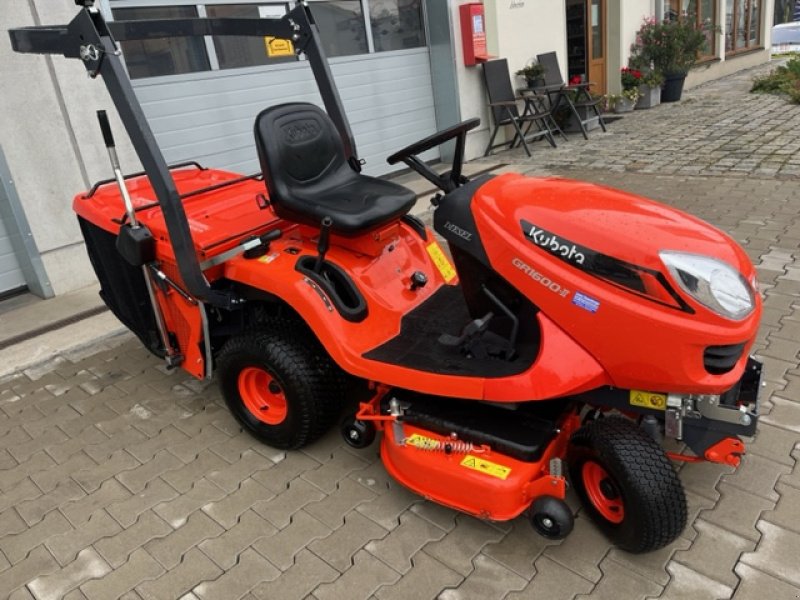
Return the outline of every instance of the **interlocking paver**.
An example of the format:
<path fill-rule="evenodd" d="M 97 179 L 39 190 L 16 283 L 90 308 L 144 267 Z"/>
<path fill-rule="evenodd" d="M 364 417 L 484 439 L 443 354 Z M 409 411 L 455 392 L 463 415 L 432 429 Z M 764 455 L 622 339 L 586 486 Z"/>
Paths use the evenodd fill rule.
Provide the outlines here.
<path fill-rule="evenodd" d="M 148 483 L 157 477 L 164 475 L 166 472 L 180 468 L 184 465 L 179 459 L 167 451 L 161 451 L 154 456 L 150 461 L 133 469 L 119 473 L 116 477 L 127 489 L 133 493 L 138 493 L 142 491 Z M 167 480 L 166 476 L 161 478 Z M 178 489 L 174 484 L 174 489 Z"/>
<path fill-rule="evenodd" d="M 43 452 L 39 452 L 26 461 L 15 466 L 0 473 L 0 490 L 7 492 L 17 485 L 27 477 L 32 477 L 38 472 L 43 471 L 55 465 L 55 463 L 48 455 Z"/>
<path fill-rule="evenodd" d="M 203 583 L 193 589 L 193 593 L 203 600 L 226 600 L 234 598 L 239 598 L 262 582 L 274 580 L 280 575 L 280 571 L 268 561 L 252 549 L 248 549 L 241 554 L 236 564 L 217 579 L 211 582 Z"/>
<path fill-rule="evenodd" d="M 536 575 L 522 591 L 509 593 L 506 600 L 526 600 L 536 598 L 546 598 L 550 600 L 571 600 L 577 593 L 587 593 L 592 590 L 594 584 L 558 563 L 542 555 L 535 563 Z"/>
<path fill-rule="evenodd" d="M 369 553 L 362 550 L 353 557 L 353 565 L 340 577 L 332 583 L 320 585 L 314 592 L 314 596 L 320 600 L 347 600 L 368 599 L 379 587 L 393 583 L 400 578 L 400 574 L 389 567 Z"/>
<path fill-rule="evenodd" d="M 168 569 L 173 569 L 180 563 L 185 553 L 205 540 L 216 537 L 224 532 L 223 528 L 201 511 L 197 511 L 189 516 L 185 524 L 165 536 L 150 542 L 145 546 L 149 553 Z"/>
<path fill-rule="evenodd" d="M 224 569 L 228 569 L 236 563 L 238 555 L 245 549 L 262 538 L 274 535 L 276 530 L 270 523 L 256 514 L 252 510 L 248 510 L 241 517 L 236 525 L 217 537 L 203 541 L 199 544 L 199 548 L 217 564 Z"/>
<path fill-rule="evenodd" d="M 325 494 L 303 479 L 298 478 L 291 482 L 287 489 L 270 500 L 253 507 L 257 513 L 271 522 L 278 528 L 283 528 L 288 524 L 292 515 L 306 505 L 324 498 Z"/>
<path fill-rule="evenodd" d="M 33 500 L 20 503 L 16 506 L 17 511 L 29 525 L 37 522 L 43 518 L 45 514 L 58 507 L 78 500 L 86 495 L 77 483 L 70 481 L 66 481 L 58 486 L 52 491 Z"/>
<path fill-rule="evenodd" d="M 239 487 L 240 483 L 255 474 L 273 467 L 274 463 L 260 454 L 252 450 L 246 450 L 239 460 L 218 470 L 207 473 L 206 477 L 216 485 L 230 493 L 236 491 Z M 271 493 L 276 491 L 270 488 Z"/>
<path fill-rule="evenodd" d="M 317 467 L 319 463 L 302 452 L 293 452 L 291 453 L 282 453 L 272 467 L 254 474 L 252 477 L 257 481 L 275 493 L 279 493 L 287 489 L 289 484 L 294 478 L 308 470 Z M 218 446 L 212 449 L 215 453 L 220 453 L 221 447 Z M 248 449 L 244 449 L 242 454 L 236 456 L 236 460 L 239 460 Z M 219 454 L 224 458 L 225 454 Z"/>
<path fill-rule="evenodd" d="M 71 475 L 76 472 L 96 465 L 96 463 L 84 453 L 80 452 L 72 455 L 66 462 L 56 465 L 49 469 L 32 474 L 31 478 L 36 485 L 45 493 L 51 492 L 59 485 L 72 480 Z"/>
<path fill-rule="evenodd" d="M 191 489 L 175 499 L 157 506 L 154 511 L 174 528 L 180 527 L 191 513 L 210 502 L 219 500 L 225 495 L 224 491 L 219 488 L 205 479 L 202 479 L 193 485 Z"/>
<path fill-rule="evenodd" d="M 691 547 L 687 550 L 680 550 L 675 553 L 672 566 L 678 563 L 700 574 L 734 588 L 737 584 L 737 579 L 733 571 L 733 566 L 737 561 L 742 553 L 755 549 L 755 542 L 741 537 L 725 529 L 708 522 L 702 519 L 698 519 L 692 524 L 698 534 Z"/>
<path fill-rule="evenodd" d="M 27 585 L 37 600 L 47 600 L 55 598 L 63 598 L 69 592 L 89 580 L 99 578 L 111 572 L 111 568 L 97 553 L 94 549 L 88 548 L 79 553 L 75 560 L 57 572 L 36 578 Z"/>
<path fill-rule="evenodd" d="M 454 571 L 428 555 L 424 551 L 416 553 L 412 559 L 413 568 L 400 579 L 397 583 L 380 587 L 374 595 L 380 600 L 405 600 L 411 598 L 434 598 L 447 588 L 456 586 L 464 579 L 462 575 Z"/>
<path fill-rule="evenodd" d="M 291 523 L 270 537 L 264 538 L 253 544 L 254 548 L 272 563 L 282 570 L 286 570 L 293 564 L 295 556 L 303 549 L 307 547 L 315 540 L 326 537 L 332 533 L 330 528 L 301 509 L 292 516 Z"/>
<path fill-rule="evenodd" d="M 399 572 L 405 574 L 413 567 L 412 558 L 423 546 L 430 542 L 441 540 L 446 532 L 428 521 L 427 521 L 409 512 L 400 517 L 400 525 L 394 529 L 384 538 L 380 540 L 369 542 L 365 547 L 368 551 Z"/>
<path fill-rule="evenodd" d="M 139 549 L 132 553 L 128 561 L 120 567 L 101 578 L 95 579 L 82 585 L 80 589 L 88 600 L 101 600 L 115 598 L 120 598 L 135 587 L 143 582 L 157 577 L 165 571 L 146 551 Z"/>
<path fill-rule="evenodd" d="M 111 504 L 129 498 L 131 495 L 120 483 L 113 479 L 105 481 L 98 490 L 78 500 L 65 505 L 61 510 L 74 526 L 79 526 L 86 522 L 91 514 L 97 510 L 105 508 Z"/>
<path fill-rule="evenodd" d="M 102 509 L 91 515 L 88 522 L 78 529 L 71 529 L 64 533 L 52 536 L 45 541 L 45 545 L 59 563 L 63 566 L 75 559 L 77 553 L 103 538 L 118 534 L 122 529 L 118 523 L 107 513 Z"/>
<path fill-rule="evenodd" d="M 758 541 L 760 535 L 755 525 L 763 511 L 771 509 L 775 506 L 774 502 L 729 486 L 723 482 L 719 486 L 721 498 L 713 510 L 702 512 L 702 518 L 749 540 Z"/>
<path fill-rule="evenodd" d="M 178 491 L 184 493 L 191 489 L 193 485 L 208 474 L 213 474 L 217 472 L 222 471 L 227 467 L 227 463 L 221 458 L 215 454 L 209 451 L 203 451 L 194 459 L 190 462 L 179 468 L 170 470 L 162 475 L 162 478 Z"/>
<path fill-rule="evenodd" d="M 336 483 L 336 490 L 320 501 L 307 505 L 304 510 L 333 529 L 343 524 L 343 517 L 358 506 L 375 498 L 375 494 L 365 487 L 350 479 L 345 478 Z"/>
<path fill-rule="evenodd" d="M 271 600 L 275 599 L 288 600 L 302 600 L 307 598 L 311 592 L 321 584 L 332 582 L 341 574 L 314 554 L 307 550 L 302 550 L 297 556 L 294 564 L 273 581 L 257 585 L 252 591 L 252 595 L 259 600 Z"/>
<path fill-rule="evenodd" d="M 680 563 L 672 563 L 667 567 L 671 578 L 663 593 L 657 597 L 661 600 L 695 600 L 699 598 L 720 599 L 726 599 L 731 597 L 734 588 L 723 584 L 708 577 Z"/>
<path fill-rule="evenodd" d="M 141 464 L 123 449 L 112 454 L 110 458 L 95 466 L 79 470 L 72 475 L 73 479 L 88 493 L 94 492 L 100 487 L 102 483 L 112 478 L 117 474 L 135 468 Z"/>
<path fill-rule="evenodd" d="M 307 471 L 302 477 L 307 481 L 313 484 L 327 494 L 333 493 L 336 489 L 337 483 L 353 472 L 364 468 L 367 464 L 364 460 L 358 457 L 346 450 L 342 449 L 334 453 L 331 459 L 315 470 Z"/>
<path fill-rule="evenodd" d="M 4 512 L 6 509 L 40 497 L 42 494 L 41 490 L 35 485 L 31 479 L 25 478 L 20 481 L 17 485 L 11 488 L 6 493 L 0 493 L 0 513 Z"/>
<path fill-rule="evenodd" d="M 746 553 L 742 555 L 741 561 L 748 565 L 796 586 L 800 589 L 800 570 L 798 570 L 797 551 L 800 546 L 800 533 L 786 529 L 767 521 L 761 520 L 758 524 L 759 531 L 763 534 L 754 553 Z"/>
<path fill-rule="evenodd" d="M 0 540 L 0 549 L 12 565 L 17 563 L 26 557 L 31 550 L 45 541 L 48 537 L 69 531 L 71 527 L 66 518 L 59 512 L 53 511 L 36 524 L 19 533 L 3 536 Z"/>
<path fill-rule="evenodd" d="M 95 543 L 94 546 L 107 562 L 116 568 L 124 564 L 133 552 L 155 538 L 159 538 L 167 535 L 172 531 L 170 526 L 152 512 L 148 511 L 141 515 L 136 523 L 116 535 L 107 537 Z"/>
<path fill-rule="evenodd" d="M 136 590 L 144 600 L 162 600 L 180 597 L 205 581 L 210 581 L 216 579 L 222 574 L 222 570 L 201 552 L 197 549 L 193 549 L 186 554 L 183 560 L 178 566 L 162 575 L 155 580 L 147 581 L 136 586 Z"/>
<path fill-rule="evenodd" d="M 239 516 L 255 505 L 262 505 L 272 498 L 272 493 L 249 477 L 241 483 L 241 487 L 218 501 L 207 504 L 202 510 L 227 529 L 231 528 L 237 523 Z"/>
<path fill-rule="evenodd" d="M 354 555 L 369 541 L 382 538 L 387 534 L 386 530 L 357 512 L 353 512 L 346 516 L 344 525 L 325 538 L 313 542 L 307 547 L 342 573 L 350 567 Z"/>
<path fill-rule="evenodd" d="M 532 578 L 536 572 L 534 564 L 538 558 L 547 546 L 559 543 L 537 535 L 531 526 L 528 519 L 522 517 L 514 520 L 512 529 L 501 541 L 487 545 L 483 550 L 483 554 L 490 557 L 511 570 L 527 579 Z"/>
<path fill-rule="evenodd" d="M 740 583 L 733 596 L 733 600 L 763 600 L 768 599 L 795 600 L 798 596 L 798 587 L 747 565 L 740 561 L 736 566 L 736 573 L 740 579 Z"/>
<path fill-rule="evenodd" d="M 606 558 L 600 564 L 603 575 L 594 588 L 589 596 L 578 595 L 575 600 L 583 600 L 587 598 L 594 600 L 617 600 L 620 596 L 620 590 L 624 590 L 624 597 L 628 600 L 644 599 L 650 596 L 658 596 L 664 588 L 656 583 L 632 572 L 626 567 L 612 559 Z"/>
<path fill-rule="evenodd" d="M 518 591 L 524 588 L 528 581 L 487 556 L 478 555 L 473 562 L 475 568 L 456 589 L 447 589 L 438 597 L 442 600 L 459 600 L 463 598 L 479 598 L 488 600 L 492 598 L 501 599 L 510 591 Z"/>
<path fill-rule="evenodd" d="M 503 537 L 502 533 L 479 520 L 460 513 L 456 518 L 457 527 L 451 531 L 441 540 L 427 544 L 424 548 L 425 552 L 466 577 L 473 570 L 472 561 L 486 544 L 499 541 Z"/>
<path fill-rule="evenodd" d="M 44 546 L 38 546 L 29 553 L 25 559 L 9 568 L 0 572 L 0 590 L 3 590 L 10 594 L 22 586 L 23 586 L 37 577 L 43 577 L 59 569 L 58 565 L 51 554 L 46 550 Z"/>
<path fill-rule="evenodd" d="M 610 549 L 611 545 L 595 526 L 587 520 L 586 515 L 580 512 L 575 521 L 575 527 L 573 531 L 560 545 L 548 547 L 544 550 L 543 555 L 561 564 L 586 579 L 596 583 L 604 576 L 599 565 Z"/>
<path fill-rule="evenodd" d="M 144 490 L 120 502 L 116 502 L 109 505 L 106 510 L 124 527 L 129 527 L 138 519 L 139 515 L 152 508 L 177 497 L 178 493 L 161 479 L 155 479 L 148 484 Z"/>
<path fill-rule="evenodd" d="M 667 571 L 667 565 L 676 551 L 688 549 L 692 543 L 684 537 L 680 537 L 664 548 L 645 554 L 631 554 L 620 550 L 616 548 L 612 548 L 607 555 L 607 559 L 613 560 L 626 568 L 631 572 L 639 575 L 662 586 L 667 584 L 670 577 Z"/>

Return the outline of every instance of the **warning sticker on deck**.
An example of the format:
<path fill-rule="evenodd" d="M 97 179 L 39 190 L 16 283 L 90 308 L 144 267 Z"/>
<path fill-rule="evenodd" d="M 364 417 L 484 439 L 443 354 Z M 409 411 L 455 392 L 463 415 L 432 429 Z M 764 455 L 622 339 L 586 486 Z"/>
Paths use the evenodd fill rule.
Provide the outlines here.
<path fill-rule="evenodd" d="M 438 449 L 441 441 L 431 438 L 416 433 L 404 439 L 405 445 L 410 445 L 419 448 L 433 450 Z"/>
<path fill-rule="evenodd" d="M 504 480 L 509 476 L 512 470 L 511 468 L 468 454 L 460 463 L 461 466 Z"/>
<path fill-rule="evenodd" d="M 456 271 L 436 241 L 434 241 L 426 247 L 427 251 L 446 283 L 451 283 L 456 277 Z"/>
<path fill-rule="evenodd" d="M 630 390 L 630 405 L 657 410 L 665 410 L 667 398 L 667 395 L 637 390 Z"/>

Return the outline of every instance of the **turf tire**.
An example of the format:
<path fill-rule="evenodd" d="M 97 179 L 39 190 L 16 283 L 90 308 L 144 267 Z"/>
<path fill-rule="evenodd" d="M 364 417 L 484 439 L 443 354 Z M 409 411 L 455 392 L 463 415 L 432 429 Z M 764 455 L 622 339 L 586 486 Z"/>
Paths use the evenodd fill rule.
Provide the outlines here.
<path fill-rule="evenodd" d="M 682 533 L 687 523 L 686 497 L 680 480 L 671 463 L 660 446 L 640 428 L 627 419 L 612 416 L 588 423 L 573 434 L 567 453 L 570 480 L 588 514 L 616 546 L 631 553 L 649 552 L 668 545 Z M 620 523 L 615 523 L 604 516 L 588 496 L 582 469 L 587 461 L 592 461 L 604 468 L 621 498 L 625 513 Z"/>
<path fill-rule="evenodd" d="M 344 389 L 341 371 L 321 349 L 301 335 L 290 336 L 287 329 L 277 327 L 270 331 L 259 331 L 236 336 L 227 341 L 217 356 L 217 376 L 223 396 L 231 412 L 247 431 L 266 444 L 279 449 L 298 449 L 316 440 L 328 430 L 336 420 L 340 411 Z M 281 389 L 286 401 L 286 416 L 279 424 L 268 424 L 257 418 L 247 407 L 240 393 L 239 376 L 247 368 L 262 369 L 268 373 Z"/>

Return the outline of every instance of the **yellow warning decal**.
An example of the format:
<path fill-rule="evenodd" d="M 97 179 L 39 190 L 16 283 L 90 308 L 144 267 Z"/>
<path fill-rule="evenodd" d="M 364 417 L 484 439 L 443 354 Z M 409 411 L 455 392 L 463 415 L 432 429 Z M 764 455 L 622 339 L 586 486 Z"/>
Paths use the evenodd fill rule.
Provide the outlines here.
<path fill-rule="evenodd" d="M 439 440 L 431 438 L 416 433 L 404 439 L 405 444 L 417 447 L 423 449 L 430 449 L 434 450 L 439 448 L 440 444 Z"/>
<path fill-rule="evenodd" d="M 497 464 L 475 456 L 467 454 L 460 464 L 461 466 L 504 480 L 510 475 L 512 469 L 503 465 Z"/>
<path fill-rule="evenodd" d="M 442 276 L 447 283 L 451 283 L 456 277 L 456 271 L 436 241 L 434 241 L 425 248 Z"/>
<path fill-rule="evenodd" d="M 279 38 L 272 36 L 265 36 L 264 38 L 267 56 L 274 57 L 295 56 L 294 47 L 292 41 L 287 39 Z"/>
<path fill-rule="evenodd" d="M 644 391 L 636 390 L 630 390 L 630 405 L 657 410 L 666 410 L 667 395 Z"/>

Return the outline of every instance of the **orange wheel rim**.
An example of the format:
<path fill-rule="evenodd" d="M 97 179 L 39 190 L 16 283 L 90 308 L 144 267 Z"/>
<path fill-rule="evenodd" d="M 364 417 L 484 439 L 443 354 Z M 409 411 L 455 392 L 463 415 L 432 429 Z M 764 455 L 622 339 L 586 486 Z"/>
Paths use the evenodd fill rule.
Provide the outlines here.
<path fill-rule="evenodd" d="M 620 524 L 624 518 L 624 504 L 617 486 L 608 473 L 601 465 L 593 461 L 588 461 L 583 465 L 582 472 L 583 482 L 589 500 L 602 517 L 614 524 Z"/>
<path fill-rule="evenodd" d="M 247 367 L 240 372 L 238 379 L 238 387 L 240 396 L 247 410 L 258 420 L 269 425 L 277 425 L 285 420 L 287 413 L 287 403 L 285 395 L 281 386 L 266 370 L 256 367 Z"/>

